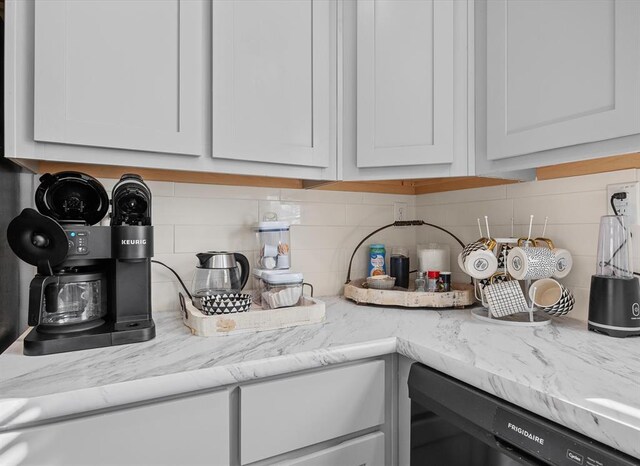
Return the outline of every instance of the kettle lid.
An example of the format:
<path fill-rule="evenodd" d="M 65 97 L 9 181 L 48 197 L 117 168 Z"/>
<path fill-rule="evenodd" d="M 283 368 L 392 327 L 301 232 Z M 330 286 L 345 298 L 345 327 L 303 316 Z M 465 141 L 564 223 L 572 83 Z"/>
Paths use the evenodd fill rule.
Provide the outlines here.
<path fill-rule="evenodd" d="M 233 253 L 222 251 L 209 251 L 196 254 L 199 262 L 197 266 L 198 268 L 217 269 L 225 269 L 238 267 Z"/>

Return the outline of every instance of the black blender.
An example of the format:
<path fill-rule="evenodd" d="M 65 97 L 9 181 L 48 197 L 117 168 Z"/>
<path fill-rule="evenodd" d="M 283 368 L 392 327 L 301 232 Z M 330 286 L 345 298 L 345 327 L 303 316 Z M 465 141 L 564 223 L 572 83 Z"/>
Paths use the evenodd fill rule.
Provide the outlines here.
<path fill-rule="evenodd" d="M 600 333 L 615 337 L 640 336 L 640 283 L 633 273 L 631 247 L 631 235 L 625 223 L 625 217 L 620 215 L 608 215 L 601 218 L 598 245 L 597 267 L 596 274 L 592 276 L 590 289 L 588 329 Z"/>
<path fill-rule="evenodd" d="M 61 172 L 56 174 L 44 174 L 36 193 L 36 210 L 26 209 L 9 224 L 7 234 L 10 247 L 24 261 L 37 267 L 37 273 L 30 285 L 28 324 L 35 327 L 24 339 L 24 351 L 25 355 L 40 355 L 151 340 L 155 335 L 155 327 L 151 315 L 151 282 L 150 261 L 153 254 L 153 228 L 151 224 L 151 193 L 138 175 L 124 175 L 114 188 L 111 226 L 96 225 L 107 215 L 109 200 L 104 187 L 94 178 L 78 172 Z"/>

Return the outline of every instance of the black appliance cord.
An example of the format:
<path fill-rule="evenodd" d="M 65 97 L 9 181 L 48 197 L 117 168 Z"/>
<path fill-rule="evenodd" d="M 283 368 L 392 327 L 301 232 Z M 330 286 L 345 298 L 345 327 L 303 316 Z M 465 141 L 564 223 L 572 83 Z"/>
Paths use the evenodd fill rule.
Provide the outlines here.
<path fill-rule="evenodd" d="M 624 247 L 628 240 L 626 236 L 624 241 L 614 252 L 611 258 L 603 265 L 610 266 L 615 269 L 619 269 L 619 268 L 611 264 L 613 260 L 617 255 Z M 614 215 L 619 216 L 619 214 L 615 205 L 614 200 L 616 199 L 615 194 L 610 197 L 610 204 L 614 213 Z M 626 227 L 622 223 L 622 222 L 618 217 L 618 221 L 621 225 L 626 232 Z M 632 274 L 636 276 L 640 276 L 640 273 L 634 272 L 632 270 Z"/>
<path fill-rule="evenodd" d="M 167 265 L 162 262 L 155 260 L 151 260 L 152 263 L 158 264 L 166 268 L 172 272 L 176 277 L 187 295 L 190 299 L 192 299 L 192 295 L 191 294 L 188 290 L 186 286 L 181 278 L 174 269 Z"/>

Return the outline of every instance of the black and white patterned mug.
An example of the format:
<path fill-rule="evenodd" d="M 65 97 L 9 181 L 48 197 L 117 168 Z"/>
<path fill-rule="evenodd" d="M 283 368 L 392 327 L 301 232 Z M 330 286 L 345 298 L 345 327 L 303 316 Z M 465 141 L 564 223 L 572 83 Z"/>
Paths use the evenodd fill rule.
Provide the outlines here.
<path fill-rule="evenodd" d="M 534 282 L 529 289 L 529 296 L 534 304 L 549 315 L 554 316 L 561 316 L 565 315 L 571 311 L 575 304 L 575 298 L 569 289 L 555 280 L 550 278 L 546 278 Z"/>
<path fill-rule="evenodd" d="M 533 280 L 551 277 L 555 273 L 557 262 L 556 257 L 551 249 L 539 247 L 515 247 L 509 253 L 507 257 L 507 269 L 509 274 L 514 278 L 518 280 Z"/>
<path fill-rule="evenodd" d="M 535 241 L 536 246 L 540 243 L 542 247 L 547 246 L 551 250 L 556 257 L 556 269 L 553 275 L 554 278 L 564 278 L 569 274 L 572 268 L 573 264 L 572 256 L 569 250 L 561 248 L 556 248 L 551 240 L 547 238 L 536 238 Z"/>

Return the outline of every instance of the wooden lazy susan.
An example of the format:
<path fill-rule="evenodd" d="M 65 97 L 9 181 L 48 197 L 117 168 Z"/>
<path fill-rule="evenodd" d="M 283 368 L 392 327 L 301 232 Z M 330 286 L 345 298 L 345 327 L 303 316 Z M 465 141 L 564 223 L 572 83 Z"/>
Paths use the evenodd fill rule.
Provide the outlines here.
<path fill-rule="evenodd" d="M 397 287 L 389 290 L 374 289 L 366 287 L 365 279 L 356 279 L 345 285 L 344 292 L 345 297 L 359 304 L 369 304 L 385 306 L 395 306 L 411 308 L 459 308 L 472 305 L 476 302 L 473 284 L 452 283 L 452 291 L 446 292 L 417 292 Z"/>

